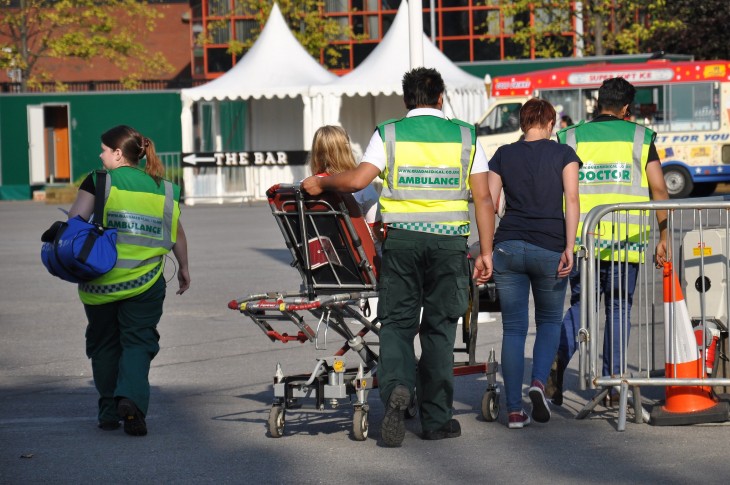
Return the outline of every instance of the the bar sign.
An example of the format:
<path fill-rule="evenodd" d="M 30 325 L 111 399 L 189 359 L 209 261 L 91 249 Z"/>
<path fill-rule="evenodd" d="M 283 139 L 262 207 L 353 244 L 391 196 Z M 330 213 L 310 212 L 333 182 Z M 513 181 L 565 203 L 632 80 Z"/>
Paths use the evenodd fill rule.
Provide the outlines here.
<path fill-rule="evenodd" d="M 191 167 L 210 166 L 226 167 L 247 166 L 274 166 L 297 165 L 305 165 L 307 161 L 308 151 L 248 151 L 226 152 L 211 152 L 183 153 L 181 158 L 183 166 Z"/>

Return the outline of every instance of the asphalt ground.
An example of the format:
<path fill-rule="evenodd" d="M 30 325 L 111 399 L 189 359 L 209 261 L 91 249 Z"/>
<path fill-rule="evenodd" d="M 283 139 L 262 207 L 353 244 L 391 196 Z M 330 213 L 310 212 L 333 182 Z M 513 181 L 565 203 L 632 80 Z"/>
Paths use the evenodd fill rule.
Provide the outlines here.
<path fill-rule="evenodd" d="M 418 420 L 409 420 L 402 448 L 385 448 L 380 441 L 379 424 L 384 411 L 376 390 L 370 394 L 370 437 L 362 443 L 351 437 L 352 409 L 348 403 L 321 412 L 310 407 L 288 412 L 284 437 L 269 438 L 266 423 L 273 396 L 272 379 L 277 362 L 288 373 L 310 372 L 318 356 L 330 356 L 335 350 L 318 351 L 310 344 L 270 342 L 252 322 L 226 306 L 230 299 L 271 290 L 296 290 L 300 286 L 297 272 L 289 266 L 290 255 L 266 204 L 201 205 L 184 208 L 182 219 L 188 236 L 192 285 L 188 293 L 178 297 L 171 264 L 165 272 L 171 282 L 160 327 L 161 349 L 150 370 L 152 388 L 147 437 L 130 437 L 121 430 L 104 432 L 96 427 L 96 395 L 84 346 L 85 316 L 74 285 L 51 277 L 40 262 L 40 233 L 63 215 L 53 206 L 29 202 L 0 202 L 0 409 L 0 483 L 403 483 L 727 483 L 729 475 L 730 428 L 726 425 L 659 427 L 628 421 L 625 432 L 617 432 L 618 407 L 598 407 L 586 420 L 573 419 L 595 391 L 577 391 L 577 357 L 568 369 L 564 407 L 554 408 L 551 422 L 509 431 L 503 402 L 498 422 L 484 422 L 479 408 L 487 380 L 479 374 L 456 378 L 454 411 L 463 428 L 461 438 L 438 441 L 421 441 Z M 477 358 L 485 361 L 491 347 L 500 352 L 501 326 L 498 320 L 480 325 Z M 660 388 L 642 392 L 647 409 L 664 397 Z M 534 337 L 534 326 L 528 338 L 528 350 Z M 358 364 L 351 355 L 347 364 Z"/>

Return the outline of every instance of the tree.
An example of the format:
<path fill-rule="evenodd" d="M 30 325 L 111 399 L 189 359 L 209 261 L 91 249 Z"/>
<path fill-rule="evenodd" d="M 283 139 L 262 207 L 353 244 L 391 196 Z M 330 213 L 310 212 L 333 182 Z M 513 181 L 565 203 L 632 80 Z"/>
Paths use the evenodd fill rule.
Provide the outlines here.
<path fill-rule="evenodd" d="M 144 44 L 144 32 L 150 32 L 155 28 L 157 19 L 163 16 L 143 1 L 126 0 L 0 0 L 0 7 L 3 11 L 3 18 L 0 24 L 0 68 L 8 70 L 20 78 L 22 92 L 49 79 L 49 74 L 39 67 L 39 61 L 44 58 L 68 59 L 72 57 L 92 62 L 96 59 L 106 59 L 126 73 L 120 80 L 126 88 L 134 88 L 139 79 L 170 72 L 172 67 L 161 53 L 149 52 Z"/>
<path fill-rule="evenodd" d="M 293 34 L 306 50 L 316 59 L 331 67 L 337 66 L 342 54 L 332 41 L 351 39 L 353 35 L 346 16 L 340 18 L 324 17 L 324 0 L 277 0 L 282 15 Z M 229 53 L 236 55 L 242 54 L 254 44 L 264 27 L 273 6 L 274 0 L 234 0 L 233 10 L 229 12 L 227 1 L 217 3 L 218 11 L 214 12 L 222 17 L 219 20 L 208 22 L 206 34 L 198 40 L 202 44 L 213 43 L 213 39 L 227 39 Z M 245 39 L 233 38 L 230 33 L 231 16 L 247 16 L 257 24 L 250 29 Z"/>
<path fill-rule="evenodd" d="M 566 42 L 573 36 L 577 44 L 581 45 L 584 54 L 593 55 L 618 54 L 633 54 L 642 52 L 656 32 L 682 28 L 683 22 L 678 18 L 666 14 L 667 0 L 587 0 L 580 2 L 569 0 L 498 0 L 505 17 L 513 17 L 514 41 L 523 48 L 523 57 L 554 57 L 573 54 L 573 45 L 566 46 Z"/>
<path fill-rule="evenodd" d="M 648 42 L 652 49 L 675 53 L 686 53 L 694 55 L 698 59 L 730 59 L 730 44 L 727 40 L 727 34 L 724 29 L 730 24 L 730 2 L 726 0 L 674 0 L 666 5 L 666 17 L 685 19 L 687 22 L 657 30 Z"/>

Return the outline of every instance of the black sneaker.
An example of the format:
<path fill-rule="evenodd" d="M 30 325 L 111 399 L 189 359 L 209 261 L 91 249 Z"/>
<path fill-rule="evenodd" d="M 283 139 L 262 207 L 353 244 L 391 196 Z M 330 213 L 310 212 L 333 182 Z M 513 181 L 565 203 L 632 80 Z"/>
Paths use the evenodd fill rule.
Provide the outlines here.
<path fill-rule="evenodd" d="M 459 422 L 455 419 L 450 419 L 445 425 L 435 430 L 430 430 L 422 432 L 422 439 L 427 440 L 439 440 L 447 438 L 455 438 L 461 436 L 461 430 Z"/>
<path fill-rule="evenodd" d="M 398 385 L 393 390 L 389 398 L 388 403 L 381 426 L 381 435 L 386 446 L 391 447 L 399 447 L 402 443 L 405 437 L 404 412 L 408 407 L 410 402 L 410 391 L 404 385 Z"/>
<path fill-rule="evenodd" d="M 144 415 L 130 399 L 124 398 L 119 400 L 117 408 L 119 416 L 124 420 L 124 432 L 133 436 L 145 436 L 147 433 L 147 429 Z"/>

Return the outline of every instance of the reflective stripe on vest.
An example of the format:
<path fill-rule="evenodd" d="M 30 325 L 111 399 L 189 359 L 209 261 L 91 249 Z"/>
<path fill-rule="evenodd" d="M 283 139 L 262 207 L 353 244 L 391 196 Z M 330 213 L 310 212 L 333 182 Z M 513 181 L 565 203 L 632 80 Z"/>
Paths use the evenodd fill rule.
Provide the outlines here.
<path fill-rule="evenodd" d="M 163 257 L 161 256 L 154 256 L 156 257 L 149 258 L 145 260 L 125 259 L 118 259 L 114 267 L 116 268 L 133 269 L 138 267 L 160 262 Z"/>
<path fill-rule="evenodd" d="M 644 149 L 648 150 L 647 135 L 654 134 L 645 127 L 634 123 L 631 145 L 631 168 L 628 167 L 628 160 L 610 160 L 611 154 L 607 153 L 604 147 L 597 147 L 601 140 L 579 141 L 577 131 L 595 130 L 605 123 L 618 123 L 618 121 L 608 121 L 582 124 L 571 127 L 559 134 L 559 138 L 564 137 L 564 143 L 572 147 L 584 162 L 581 174 L 588 180 L 581 180 L 579 185 L 581 214 L 576 241 L 576 248 L 583 243 L 581 239 L 583 222 L 586 216 L 591 209 L 599 205 L 608 204 L 642 202 L 650 200 L 645 168 L 647 161 Z M 612 221 L 602 220 L 595 233 L 597 252 L 602 260 L 616 260 L 634 262 L 642 261 L 647 242 L 648 220 L 647 216 L 636 211 L 617 213 L 620 218 Z M 608 166 L 603 170 L 601 166 L 616 162 L 626 162 L 626 169 Z M 622 183 L 622 170 L 630 170 L 626 174 L 630 179 L 630 183 Z M 628 143 L 619 139 L 609 140 L 605 142 Z M 585 170 L 588 164 L 593 170 Z M 587 179 L 592 174 L 594 178 Z"/>
<path fill-rule="evenodd" d="M 460 221 L 469 216 L 468 210 L 466 211 L 449 211 L 427 212 L 388 212 L 388 217 L 386 221 L 385 213 L 382 214 L 383 222 L 440 222 L 444 223 L 444 221 Z"/>
<path fill-rule="evenodd" d="M 440 223 L 450 225 L 468 224 L 470 219 L 468 208 L 469 188 L 468 179 L 475 147 L 476 138 L 470 128 L 458 122 L 428 116 L 423 120 L 408 118 L 394 122 L 388 122 L 379 126 L 386 153 L 386 166 L 381 194 L 381 214 L 384 223 L 408 222 Z M 440 130 L 433 140 L 422 139 L 419 123 L 423 123 L 424 129 Z M 400 139 L 395 135 L 398 129 L 400 134 Z M 400 158 L 396 162 L 396 150 Z M 450 124 L 444 129 L 442 123 Z"/>

